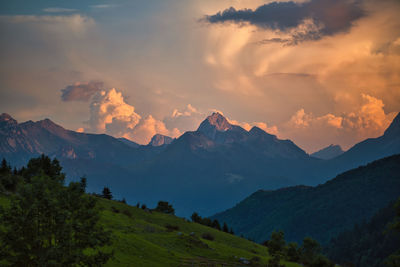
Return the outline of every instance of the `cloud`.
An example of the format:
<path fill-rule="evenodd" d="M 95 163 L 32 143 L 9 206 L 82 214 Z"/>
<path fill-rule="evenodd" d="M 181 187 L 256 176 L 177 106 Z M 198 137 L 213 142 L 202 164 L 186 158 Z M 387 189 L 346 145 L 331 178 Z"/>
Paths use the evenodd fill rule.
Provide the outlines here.
<path fill-rule="evenodd" d="M 57 34 L 64 33 L 66 32 L 60 32 L 60 30 L 67 30 L 72 33 L 79 34 L 83 33 L 89 28 L 95 25 L 95 21 L 90 17 L 78 14 L 73 14 L 69 15 L 17 15 L 13 16 L 3 15 L 0 16 L 0 23 L 9 24 L 20 25 L 24 26 L 25 31 L 27 28 L 25 27 L 34 28 L 37 30 L 44 31 L 48 33 Z"/>
<path fill-rule="evenodd" d="M 306 143 L 310 145 L 305 148 L 311 151 L 316 150 L 332 143 L 336 144 L 340 144 L 347 148 L 355 143 L 371 137 L 377 137 L 383 134 L 384 130 L 388 127 L 396 114 L 395 112 L 385 113 L 383 101 L 370 95 L 362 94 L 361 96 L 363 103 L 359 108 L 347 113 L 343 113 L 337 115 L 329 113 L 321 116 L 316 116 L 312 113 L 307 113 L 303 108 L 298 110 L 290 119 L 280 132 L 287 138 L 290 136 L 295 142 Z"/>
<path fill-rule="evenodd" d="M 44 8 L 43 10 L 44 12 L 53 13 L 65 13 L 78 11 L 76 9 L 66 8 L 54 7 L 50 7 L 48 8 Z"/>
<path fill-rule="evenodd" d="M 117 7 L 117 5 L 113 4 L 98 4 L 96 5 L 91 5 L 90 7 L 98 9 L 104 9 L 108 8 Z"/>
<path fill-rule="evenodd" d="M 191 131 L 195 131 L 203 119 L 204 120 L 207 115 L 206 113 L 201 112 L 194 107 L 190 103 L 182 110 L 174 109 L 171 115 L 164 118 L 163 120 L 168 129 L 172 129 L 177 128 L 182 132 Z"/>
<path fill-rule="evenodd" d="M 102 89 L 104 85 L 104 83 L 100 81 L 92 81 L 90 82 L 84 83 L 78 82 L 72 85 L 69 85 L 65 88 L 61 90 L 62 94 L 61 97 L 62 101 L 80 101 L 87 102 L 94 94 Z"/>
<path fill-rule="evenodd" d="M 123 94 L 114 88 L 110 90 L 103 90 L 99 92 L 94 96 L 90 105 L 90 117 L 89 122 L 90 131 L 99 133 L 106 132 L 116 136 L 123 135 L 128 130 L 133 130 L 141 118 L 139 114 L 135 113 L 135 108 L 125 102 Z"/>
<path fill-rule="evenodd" d="M 156 119 L 151 115 L 141 120 L 138 125 L 134 128 L 132 132 L 128 132 L 122 136 L 141 144 L 145 144 L 149 143 L 152 137 L 156 134 L 160 134 L 172 137 L 177 137 L 182 134 L 177 128 L 171 129 L 173 130 L 168 130 L 163 122 Z"/>
<path fill-rule="evenodd" d="M 290 42 L 298 42 L 304 40 L 314 40 L 319 39 L 325 35 L 333 35 L 337 33 L 348 31 L 354 22 L 365 15 L 359 1 L 347 0 L 313 0 L 302 3 L 292 2 L 274 2 L 262 5 L 255 9 L 242 9 L 238 10 L 232 7 L 212 15 L 207 15 L 204 19 L 210 23 L 217 23 L 232 22 L 241 24 L 246 23 L 262 28 L 285 32 L 302 26 L 302 31 L 297 31 L 293 33 L 293 40 Z M 272 40 L 277 41 L 277 39 Z"/>
<path fill-rule="evenodd" d="M 90 118 L 87 123 L 89 127 L 85 132 L 105 133 L 117 137 L 124 137 L 140 144 L 147 144 L 155 134 L 161 134 L 173 137 L 178 137 L 181 133 L 177 128 L 168 129 L 162 121 L 156 119 L 151 115 L 149 115 L 145 118 L 135 112 L 135 107 L 125 102 L 122 92 L 121 92 L 114 88 L 113 89 L 97 91 L 91 100 L 90 109 Z"/>

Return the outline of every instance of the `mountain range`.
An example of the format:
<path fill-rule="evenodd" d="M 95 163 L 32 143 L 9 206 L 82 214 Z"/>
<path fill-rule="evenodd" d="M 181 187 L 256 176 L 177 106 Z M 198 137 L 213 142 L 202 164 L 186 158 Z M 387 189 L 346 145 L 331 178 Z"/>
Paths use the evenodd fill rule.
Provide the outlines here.
<path fill-rule="evenodd" d="M 96 134 L 80 133 L 67 130 L 48 119 L 35 122 L 30 121 L 19 123 L 7 114 L 0 115 L 0 157 L 4 157 L 16 166 L 22 166 L 31 158 L 43 153 L 59 159 L 69 179 L 73 180 L 85 175 L 88 180 L 88 190 L 98 192 L 105 186 L 109 186 L 116 197 L 125 197 L 128 202 L 140 202 L 153 205 L 160 199 L 172 202 L 178 215 L 189 216 L 194 210 L 203 215 L 209 215 L 231 207 L 236 203 L 259 189 L 275 189 L 299 184 L 316 185 L 324 182 L 342 172 L 377 159 L 400 152 L 400 114 L 396 117 L 383 136 L 361 142 L 342 154 L 332 159 L 324 160 L 309 155 L 290 140 L 282 140 L 254 126 L 249 132 L 239 126 L 233 125 L 220 113 L 213 113 L 202 122 L 197 130 L 186 132 L 179 138 L 172 140 L 166 136 L 156 135 L 148 145 L 140 145 L 123 138 L 118 139 L 104 134 Z"/>

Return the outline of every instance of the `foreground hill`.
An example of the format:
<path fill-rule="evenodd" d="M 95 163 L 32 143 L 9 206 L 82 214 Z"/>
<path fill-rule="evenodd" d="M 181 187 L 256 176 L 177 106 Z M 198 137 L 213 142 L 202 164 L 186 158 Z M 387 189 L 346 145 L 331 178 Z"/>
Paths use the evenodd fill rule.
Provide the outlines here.
<path fill-rule="evenodd" d="M 257 263 L 265 265 L 270 257 L 267 248 L 242 238 L 195 223 L 189 222 L 185 219 L 157 212 L 137 208 L 115 201 L 99 199 L 97 205 L 101 212 L 101 223 L 105 229 L 112 232 L 112 245 L 109 249 L 114 251 L 114 256 L 105 266 L 164 267 L 175 267 L 185 262 L 198 264 L 202 262 L 205 264 L 214 261 L 225 263 L 225 266 L 241 266 L 240 257 L 249 260 L 257 258 Z M 8 201 L 7 197 L 0 195 L 0 205 L 7 205 Z M 294 267 L 299 265 L 294 263 L 284 262 L 285 266 Z M 209 240 L 202 237 L 206 233 L 215 240 Z"/>
<path fill-rule="evenodd" d="M 379 160 L 362 167 L 348 171 L 325 183 L 316 187 L 302 186 L 291 187 L 273 191 L 260 190 L 248 197 L 232 208 L 212 217 L 230 224 L 236 233 L 242 234 L 259 242 L 264 241 L 274 229 L 284 230 L 286 238 L 290 241 L 300 241 L 306 236 L 310 236 L 323 243 L 327 243 L 330 239 L 346 229 L 350 229 L 356 223 L 369 219 L 380 209 L 400 196 L 400 155 L 396 155 Z"/>

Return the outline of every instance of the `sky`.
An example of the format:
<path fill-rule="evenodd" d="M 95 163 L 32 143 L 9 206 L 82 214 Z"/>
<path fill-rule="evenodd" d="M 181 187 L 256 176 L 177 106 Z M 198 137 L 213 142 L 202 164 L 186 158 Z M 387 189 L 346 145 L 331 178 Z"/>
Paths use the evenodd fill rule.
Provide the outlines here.
<path fill-rule="evenodd" d="M 104 133 L 146 144 L 155 133 L 177 137 L 186 131 L 195 130 L 203 119 L 215 111 L 223 113 L 231 122 L 247 129 L 257 126 L 282 139 L 290 139 L 309 153 L 332 144 L 340 144 L 345 150 L 363 139 L 381 136 L 400 109 L 400 0 L 314 0 L 289 2 L 283 1 L 241 0 L 160 0 L 146 1 L 124 0 L 72 0 L 68 1 L 46 0 L 0 0 L 0 112 L 8 113 L 20 122 L 48 118 L 68 129 L 90 133 Z"/>

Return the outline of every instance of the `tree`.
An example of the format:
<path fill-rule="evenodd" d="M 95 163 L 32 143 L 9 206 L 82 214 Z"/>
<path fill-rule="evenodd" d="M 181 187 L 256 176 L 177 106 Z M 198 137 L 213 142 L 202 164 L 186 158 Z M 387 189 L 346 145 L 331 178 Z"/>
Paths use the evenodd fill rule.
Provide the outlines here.
<path fill-rule="evenodd" d="M 222 231 L 228 233 L 229 233 L 229 231 L 228 226 L 226 222 L 224 222 L 223 225 Z"/>
<path fill-rule="evenodd" d="M 268 261 L 267 267 L 282 267 L 285 266 L 280 264 L 281 256 L 280 254 L 274 254 Z"/>
<path fill-rule="evenodd" d="M 395 253 L 391 254 L 385 261 L 386 265 L 390 267 L 395 267 L 400 266 L 400 249 L 398 249 Z M 396 216 L 394 222 L 390 225 L 392 229 L 399 232 L 400 230 L 400 197 L 395 204 L 394 207 L 396 212 Z"/>
<path fill-rule="evenodd" d="M 18 266 L 94 266 L 101 266 L 111 257 L 111 253 L 106 253 L 102 247 L 110 243 L 110 234 L 103 229 L 99 222 L 99 213 L 96 207 L 96 199 L 84 193 L 85 182 L 83 178 L 80 183 L 70 183 L 66 188 L 59 172 L 54 172 L 53 176 L 45 175 L 52 169 L 57 169 L 58 161 L 52 161 L 47 170 L 40 170 L 36 164 L 29 166 L 25 171 L 30 174 L 37 170 L 38 175 L 30 176 L 29 183 L 24 183 L 18 187 L 17 193 L 10 196 L 11 203 L 9 207 L 1 208 L 0 217 L 3 226 L 0 230 L 0 257 L 3 265 Z M 29 161 L 35 163 L 42 162 L 43 156 L 37 161 Z"/>
<path fill-rule="evenodd" d="M 104 187 L 102 193 L 102 197 L 106 199 L 111 200 L 113 197 L 111 191 L 108 187 Z"/>
<path fill-rule="evenodd" d="M 13 173 L 11 168 L 10 166 L 4 158 L 1 163 L 0 170 L 0 192 L 2 191 L 15 192 L 19 183 L 21 183 L 23 179 L 19 176 Z"/>
<path fill-rule="evenodd" d="M 201 222 L 201 218 L 197 212 L 194 212 L 191 216 L 192 223 L 193 222 L 199 223 Z"/>
<path fill-rule="evenodd" d="M 166 201 L 159 201 L 157 207 L 156 206 L 155 211 L 161 212 L 167 214 L 174 214 L 175 212 L 174 208 Z"/>
<path fill-rule="evenodd" d="M 3 159 L 1 163 L 0 170 L 0 175 L 7 174 L 11 174 L 11 168 L 10 166 L 4 158 Z"/>
<path fill-rule="evenodd" d="M 29 183 L 33 176 L 37 176 L 42 174 L 46 175 L 52 179 L 56 180 L 63 183 L 65 179 L 65 174 L 61 172 L 62 168 L 57 159 L 55 157 L 52 161 L 49 157 L 42 154 L 39 158 L 32 158 L 28 163 L 26 168 L 21 169 L 20 173 L 25 179 L 25 181 Z"/>
<path fill-rule="evenodd" d="M 274 255 L 275 254 L 282 254 L 286 243 L 284 239 L 284 232 L 282 231 L 275 231 L 271 233 L 271 238 L 268 243 L 268 248 L 270 253 Z"/>
<path fill-rule="evenodd" d="M 218 220 L 214 219 L 212 223 L 212 227 L 218 230 L 221 230 L 221 228 L 220 224 Z"/>
<path fill-rule="evenodd" d="M 298 246 L 298 244 L 294 242 L 290 242 L 287 247 L 286 253 L 287 259 L 288 261 L 297 262 L 298 262 L 300 258 L 300 254 Z"/>
<path fill-rule="evenodd" d="M 301 249 L 300 248 L 301 254 L 301 262 L 306 265 L 310 265 L 321 251 L 321 247 L 319 243 L 315 240 L 309 237 L 305 237 L 303 240 L 303 243 Z"/>

